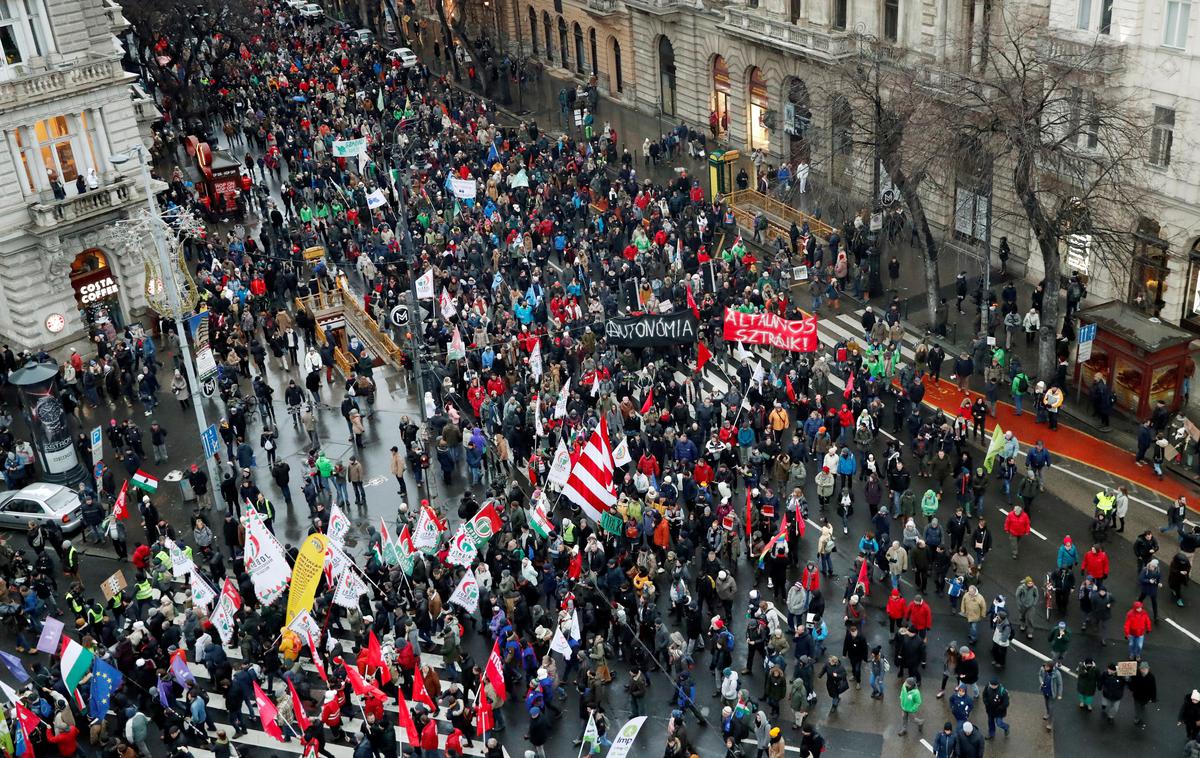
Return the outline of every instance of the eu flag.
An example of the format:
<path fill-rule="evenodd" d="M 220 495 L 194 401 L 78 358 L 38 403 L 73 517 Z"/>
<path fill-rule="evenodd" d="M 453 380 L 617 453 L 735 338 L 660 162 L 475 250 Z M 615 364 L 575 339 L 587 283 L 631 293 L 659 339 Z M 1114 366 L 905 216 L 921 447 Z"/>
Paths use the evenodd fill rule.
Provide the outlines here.
<path fill-rule="evenodd" d="M 103 718 L 108 712 L 109 701 L 112 693 L 121 686 L 123 678 L 119 671 L 114 667 L 96 657 L 93 668 L 93 677 L 91 683 L 88 707 L 89 714 L 94 718 Z"/>

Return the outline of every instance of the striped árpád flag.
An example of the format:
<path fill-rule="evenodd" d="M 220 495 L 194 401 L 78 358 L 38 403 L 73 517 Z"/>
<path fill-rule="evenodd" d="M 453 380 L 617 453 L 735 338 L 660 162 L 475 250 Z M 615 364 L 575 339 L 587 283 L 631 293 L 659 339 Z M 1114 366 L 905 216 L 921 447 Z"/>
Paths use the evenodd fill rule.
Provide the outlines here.
<path fill-rule="evenodd" d="M 561 493 L 570 501 L 580 506 L 584 513 L 597 524 L 601 522 L 602 514 L 610 510 L 617 502 L 617 495 L 614 488 L 614 471 L 615 467 L 606 418 L 602 416 L 598 426 L 582 449 L 569 474 Z"/>
<path fill-rule="evenodd" d="M 131 484 L 149 493 L 155 493 L 158 488 L 159 480 L 150 474 L 139 468 L 130 480 Z"/>

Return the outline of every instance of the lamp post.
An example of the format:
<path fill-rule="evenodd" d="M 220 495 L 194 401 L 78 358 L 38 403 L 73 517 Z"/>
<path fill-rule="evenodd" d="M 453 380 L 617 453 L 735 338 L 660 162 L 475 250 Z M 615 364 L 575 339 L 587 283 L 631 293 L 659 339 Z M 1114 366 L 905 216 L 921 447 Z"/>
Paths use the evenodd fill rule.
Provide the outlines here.
<path fill-rule="evenodd" d="M 175 277 L 178 266 L 172 264 L 163 235 L 164 222 L 154 197 L 147 150 L 142 144 L 136 144 L 125 153 L 111 156 L 109 160 L 116 165 L 121 165 L 136 157 L 141 172 L 147 203 L 150 235 L 154 244 L 160 276 L 160 285 L 166 295 L 169 313 L 159 314 L 172 317 L 175 323 L 177 338 L 187 379 L 198 431 L 202 437 L 208 426 L 203 406 L 203 397 L 188 338 L 178 284 Z M 205 455 L 210 493 L 221 484 L 213 456 Z"/>

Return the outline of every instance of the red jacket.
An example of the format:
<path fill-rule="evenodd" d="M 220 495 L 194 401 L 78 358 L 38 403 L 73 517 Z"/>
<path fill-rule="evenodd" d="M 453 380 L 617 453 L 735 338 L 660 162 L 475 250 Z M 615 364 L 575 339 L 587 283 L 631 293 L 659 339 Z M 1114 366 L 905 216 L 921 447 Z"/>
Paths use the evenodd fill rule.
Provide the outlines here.
<path fill-rule="evenodd" d="M 638 470 L 645 475 L 657 477 L 660 472 L 660 467 L 656 457 L 649 453 L 644 453 L 638 461 Z"/>
<path fill-rule="evenodd" d="M 1004 527 L 1005 531 L 1009 534 L 1016 537 L 1023 537 L 1028 535 L 1031 530 L 1030 520 L 1028 514 L 1023 511 L 1018 515 L 1014 510 L 1008 514 L 1005 520 Z"/>
<path fill-rule="evenodd" d="M 431 751 L 436 751 L 439 746 L 438 740 L 437 723 L 434 719 L 430 718 L 422 729 L 420 739 L 422 750 Z"/>
<path fill-rule="evenodd" d="M 906 611 L 904 617 L 917 631 L 922 631 L 931 628 L 932 622 L 932 615 L 931 610 L 928 604 L 922 601 L 921 603 L 910 603 Z"/>
<path fill-rule="evenodd" d="M 698 486 L 703 486 L 713 481 L 714 473 L 712 467 L 702 459 L 695 465 L 693 472 L 693 478 Z"/>
<path fill-rule="evenodd" d="M 907 609 L 907 603 L 898 590 L 893 590 L 886 605 L 886 612 L 889 619 L 899 620 L 903 618 Z"/>
<path fill-rule="evenodd" d="M 448 758 L 452 756 L 460 756 L 463 754 L 462 741 L 462 731 L 456 727 L 447 738 L 444 750 Z"/>
<path fill-rule="evenodd" d="M 1138 637 L 1143 636 L 1151 631 L 1152 627 L 1152 622 L 1151 618 L 1145 611 L 1141 602 L 1135 602 L 1132 608 L 1126 615 L 1124 626 L 1124 635 L 1127 637 Z"/>
<path fill-rule="evenodd" d="M 340 726 L 342 722 L 341 706 L 336 698 L 327 702 L 322 706 L 321 715 L 321 720 L 324 725 L 331 727 Z"/>
<path fill-rule="evenodd" d="M 1082 562 L 1082 569 L 1085 574 L 1096 578 L 1103 579 L 1109 575 L 1110 567 L 1109 559 L 1107 555 L 1103 550 L 1097 551 L 1088 550 L 1084 555 Z"/>
<path fill-rule="evenodd" d="M 801 584 L 807 591 L 812 592 L 820 590 L 820 574 L 818 570 L 811 570 L 806 566 L 802 573 Z"/>
<path fill-rule="evenodd" d="M 51 742 L 55 744 L 61 756 L 76 756 L 78 749 L 77 742 L 78 730 L 73 724 L 66 731 L 59 733 L 52 730 L 47 730 L 46 738 Z"/>

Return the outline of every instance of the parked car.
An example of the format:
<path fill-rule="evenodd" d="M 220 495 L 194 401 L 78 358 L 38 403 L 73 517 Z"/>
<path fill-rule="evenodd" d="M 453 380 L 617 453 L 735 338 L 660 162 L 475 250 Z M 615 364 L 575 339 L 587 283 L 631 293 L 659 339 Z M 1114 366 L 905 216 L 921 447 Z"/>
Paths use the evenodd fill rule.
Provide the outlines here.
<path fill-rule="evenodd" d="M 411 49 L 404 47 L 392 49 L 387 55 L 389 60 L 398 61 L 401 63 L 401 68 L 408 69 L 415 67 L 418 62 L 418 58 Z"/>
<path fill-rule="evenodd" d="M 293 10 L 299 10 L 303 8 L 307 4 L 307 0 L 285 0 L 286 5 Z"/>
<path fill-rule="evenodd" d="M 360 28 L 353 32 L 353 39 L 358 42 L 365 44 L 371 44 L 374 40 L 374 34 L 370 29 Z"/>
<path fill-rule="evenodd" d="M 26 530 L 30 521 L 41 523 L 53 520 L 59 523 L 64 533 L 71 533 L 80 529 L 82 522 L 82 512 L 79 497 L 73 490 L 61 485 L 46 483 L 35 483 L 20 490 L 0 492 L 0 528 Z"/>
<path fill-rule="evenodd" d="M 300 10 L 300 16 L 305 19 L 311 21 L 323 19 L 324 13 L 323 8 L 319 5 L 315 3 L 306 3 Z"/>

